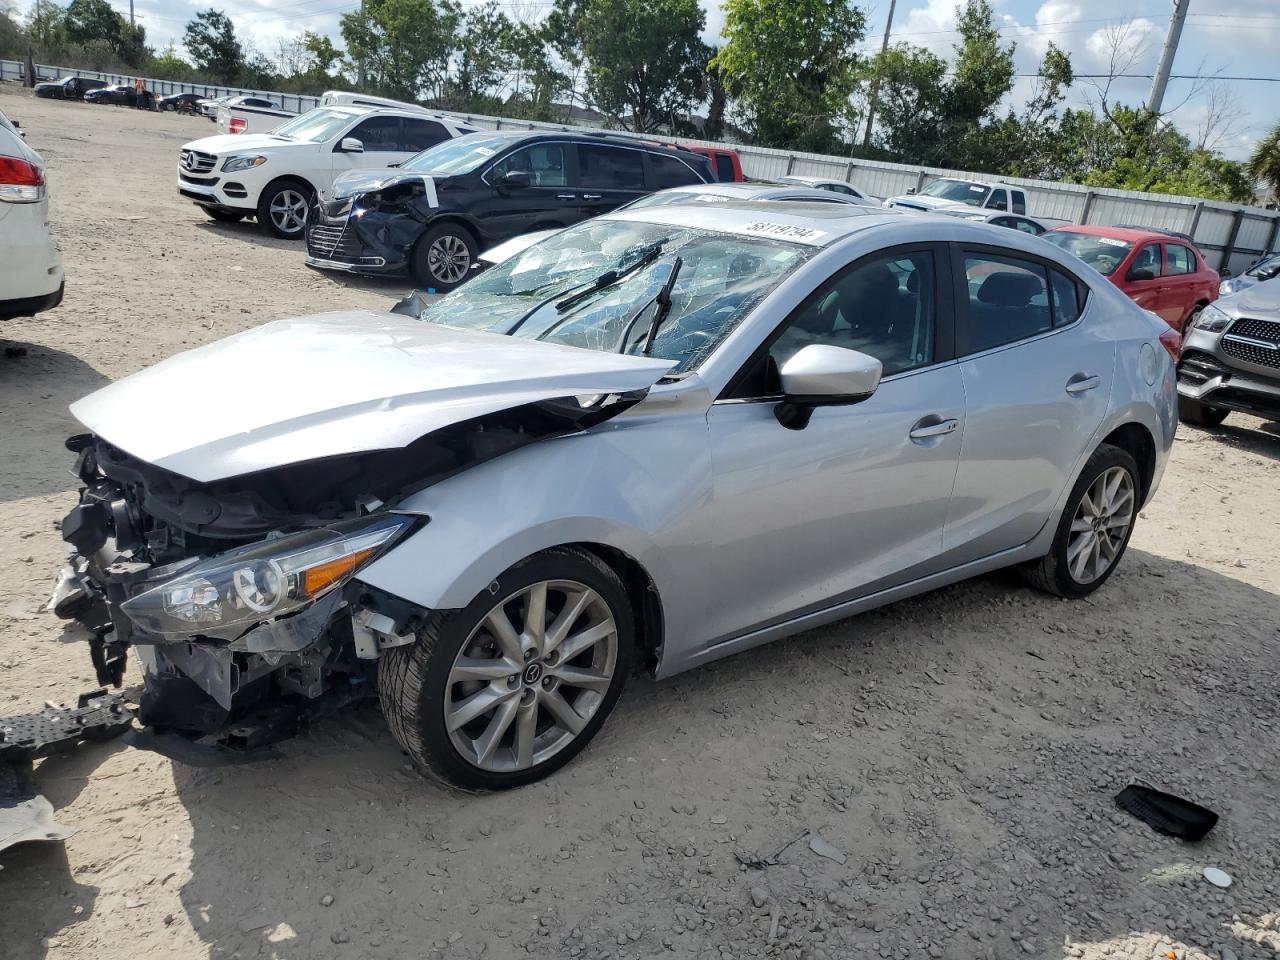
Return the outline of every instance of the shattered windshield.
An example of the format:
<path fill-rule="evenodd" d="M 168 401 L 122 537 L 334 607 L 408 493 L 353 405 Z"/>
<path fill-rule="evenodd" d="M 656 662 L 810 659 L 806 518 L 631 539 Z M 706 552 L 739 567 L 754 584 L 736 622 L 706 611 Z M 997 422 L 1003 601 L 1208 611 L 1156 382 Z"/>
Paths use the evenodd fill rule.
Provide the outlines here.
<path fill-rule="evenodd" d="M 695 368 L 763 296 L 810 256 L 815 248 L 782 241 L 695 228 L 621 221 L 589 221 L 551 236 L 484 273 L 422 311 L 422 320 L 454 327 L 492 331 L 605 352 L 641 354 L 658 304 L 656 300 L 678 259 L 680 263 L 669 303 L 648 355 L 676 361 L 673 374 Z"/>

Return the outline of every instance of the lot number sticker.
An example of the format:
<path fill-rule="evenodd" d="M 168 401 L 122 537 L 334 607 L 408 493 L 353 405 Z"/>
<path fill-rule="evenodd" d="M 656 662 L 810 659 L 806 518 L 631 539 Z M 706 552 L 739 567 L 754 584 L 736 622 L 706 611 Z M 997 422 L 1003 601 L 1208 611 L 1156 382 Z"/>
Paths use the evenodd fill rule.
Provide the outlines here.
<path fill-rule="evenodd" d="M 826 232 L 802 226 L 764 221 L 755 221 L 740 228 L 739 232 L 746 235 L 763 236 L 792 241 L 813 244 L 818 242 L 821 238 L 826 236 Z"/>

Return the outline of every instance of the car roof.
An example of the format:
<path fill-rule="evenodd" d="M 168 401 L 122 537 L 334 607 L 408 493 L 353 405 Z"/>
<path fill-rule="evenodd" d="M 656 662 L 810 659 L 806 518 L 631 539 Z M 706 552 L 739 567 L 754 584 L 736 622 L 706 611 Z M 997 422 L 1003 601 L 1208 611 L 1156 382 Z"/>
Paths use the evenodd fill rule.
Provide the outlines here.
<path fill-rule="evenodd" d="M 1053 229 L 1059 232 L 1075 232 L 1095 236 L 1105 237 L 1133 242 L 1140 242 L 1154 240 L 1160 241 L 1169 239 L 1169 235 L 1151 230 L 1120 227 L 1089 225 L 1064 225 Z"/>
<path fill-rule="evenodd" d="M 759 200 L 790 198 L 812 198 L 815 202 L 824 203 L 845 204 L 848 200 L 828 191 L 815 189 L 799 184 L 782 184 L 759 182 L 720 181 L 706 184 L 693 184 L 672 188 L 658 193 L 688 193 L 703 196 L 718 196 L 730 199 Z"/>
<path fill-rule="evenodd" d="M 901 222 L 910 215 L 895 210 L 844 203 L 798 204 L 793 202 L 762 200 L 751 201 L 745 198 L 720 204 L 679 203 L 614 211 L 599 218 L 637 221 L 681 227 L 699 228 L 799 242 L 815 246 L 827 246 L 851 234 L 874 226 Z"/>

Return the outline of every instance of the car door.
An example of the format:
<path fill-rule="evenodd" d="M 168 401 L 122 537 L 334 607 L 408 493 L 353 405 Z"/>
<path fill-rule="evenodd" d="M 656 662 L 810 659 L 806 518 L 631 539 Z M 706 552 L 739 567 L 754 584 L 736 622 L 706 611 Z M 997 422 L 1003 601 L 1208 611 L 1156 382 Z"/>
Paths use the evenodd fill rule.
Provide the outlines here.
<path fill-rule="evenodd" d="M 645 152 L 641 149 L 606 143 L 579 142 L 576 146 L 578 165 L 577 185 L 585 217 L 601 215 L 651 192 L 645 172 Z"/>
<path fill-rule="evenodd" d="M 944 539 L 949 564 L 959 564 L 1025 544 L 1042 528 L 1066 484 L 1070 481 L 1105 414 L 1110 397 L 1116 346 L 1089 321 L 1087 302 L 1082 310 L 1083 283 L 1049 262 L 996 247 L 964 245 L 953 249 L 953 273 L 957 278 L 956 345 L 966 404 L 965 437 Z"/>
<path fill-rule="evenodd" d="M 1166 309 L 1163 296 L 1162 262 L 1163 256 L 1160 242 L 1149 242 L 1139 246 L 1132 256 L 1124 275 L 1125 291 L 1133 301 L 1142 307 L 1164 317 Z"/>
<path fill-rule="evenodd" d="M 571 144 L 556 139 L 518 146 L 500 158 L 483 173 L 482 178 L 489 190 L 470 205 L 469 211 L 488 241 L 495 243 L 530 231 L 570 225 L 584 217 L 577 191 L 571 186 L 573 159 Z M 524 174 L 527 185 L 504 186 L 504 177 L 512 172 Z"/>
<path fill-rule="evenodd" d="M 948 267 L 943 246 L 930 244 L 886 250 L 857 260 L 823 283 L 785 320 L 707 414 L 713 464 L 712 526 L 716 563 L 711 573 L 710 632 L 718 640 L 929 573 L 937 559 L 964 433 L 965 405 L 960 373 L 951 356 Z M 804 346 L 818 343 L 857 349 L 881 359 L 884 377 L 874 395 L 859 404 L 817 407 L 804 429 L 783 428 L 774 413 L 779 401 L 777 368 Z"/>
<path fill-rule="evenodd" d="M 335 171 L 357 168 L 388 167 L 402 162 L 412 155 L 403 149 L 402 141 L 401 118 L 393 115 L 373 114 L 363 119 L 339 138 L 334 144 L 333 163 Z M 342 140 L 352 138 L 359 140 L 363 146 L 363 152 L 355 153 L 341 151 Z"/>
<path fill-rule="evenodd" d="M 985 208 L 1006 211 L 1008 210 L 1008 201 L 1006 192 L 1002 187 L 993 189 L 984 206 Z"/>
<path fill-rule="evenodd" d="M 1161 316 L 1176 329 L 1181 330 L 1185 319 L 1197 302 L 1201 282 L 1197 273 L 1197 263 L 1194 253 L 1182 243 L 1166 242 L 1164 246 L 1164 260 Z"/>
<path fill-rule="evenodd" d="M 404 117 L 402 121 L 402 142 L 404 150 L 410 154 L 414 155 L 451 138 L 448 130 L 440 123 L 432 119 Z"/>

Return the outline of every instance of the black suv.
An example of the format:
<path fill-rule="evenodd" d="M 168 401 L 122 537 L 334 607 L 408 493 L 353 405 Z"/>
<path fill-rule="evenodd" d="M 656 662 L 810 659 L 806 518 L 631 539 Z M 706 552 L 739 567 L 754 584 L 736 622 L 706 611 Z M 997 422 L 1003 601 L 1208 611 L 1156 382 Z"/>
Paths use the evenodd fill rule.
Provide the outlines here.
<path fill-rule="evenodd" d="M 486 132 L 449 140 L 416 155 L 394 170 L 351 171 L 337 179 L 331 197 L 318 203 L 308 221 L 308 266 L 374 275 L 410 274 L 423 287 L 447 292 L 465 280 L 480 250 L 525 232 L 563 227 L 606 212 L 658 189 L 715 181 L 708 158 L 699 153 L 663 144 L 604 134 Z"/>
<path fill-rule="evenodd" d="M 34 93 L 36 97 L 71 100 L 82 100 L 87 92 L 108 86 L 105 80 L 79 77 L 71 77 L 64 80 L 37 83 L 34 88 Z"/>

